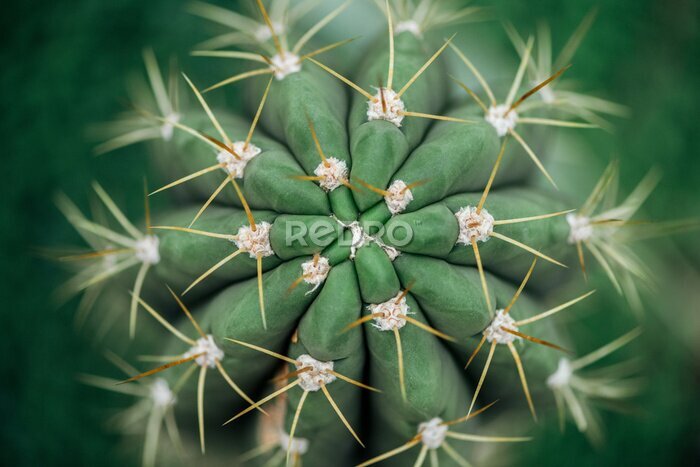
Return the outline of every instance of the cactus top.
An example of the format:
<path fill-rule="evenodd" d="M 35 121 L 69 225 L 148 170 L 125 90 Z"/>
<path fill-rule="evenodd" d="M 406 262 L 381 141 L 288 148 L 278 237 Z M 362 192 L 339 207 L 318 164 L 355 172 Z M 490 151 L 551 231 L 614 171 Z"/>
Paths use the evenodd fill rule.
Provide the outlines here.
<path fill-rule="evenodd" d="M 377 88 L 377 92 L 372 100 L 368 100 L 367 121 L 382 120 L 386 120 L 393 124 L 397 127 L 401 127 L 401 124 L 404 118 L 405 104 L 394 90 L 382 87 L 383 88 Z"/>
<path fill-rule="evenodd" d="M 502 309 L 497 311 L 495 317 L 489 326 L 485 329 L 483 333 L 489 343 L 495 342 L 499 344 L 508 344 L 514 342 L 518 337 L 503 330 L 505 328 L 515 331 L 519 330 L 518 329 L 513 318 Z"/>
<path fill-rule="evenodd" d="M 149 395 L 155 407 L 162 408 L 166 408 L 176 404 L 177 399 L 166 380 L 162 378 L 157 378 L 151 385 Z"/>
<path fill-rule="evenodd" d="M 405 318 L 409 313 L 410 308 L 406 300 L 404 292 L 400 292 L 397 296 L 383 303 L 377 304 L 372 304 L 368 306 L 368 310 L 373 314 L 380 315 L 374 318 L 374 326 L 381 331 L 392 331 L 395 329 L 400 329 L 405 326 L 407 322 Z"/>
<path fill-rule="evenodd" d="M 309 440 L 305 438 L 295 437 L 290 440 L 290 435 L 282 430 L 279 435 L 278 443 L 281 449 L 285 451 L 289 450 L 290 454 L 302 456 L 308 451 L 309 447 Z"/>
<path fill-rule="evenodd" d="M 215 368 L 217 363 L 223 359 L 225 353 L 216 344 L 212 335 L 209 334 L 208 336 L 199 338 L 191 348 L 182 356 L 186 359 L 195 355 L 199 355 L 195 360 L 196 364 L 203 367 Z"/>
<path fill-rule="evenodd" d="M 303 278 L 305 282 L 315 286 L 307 294 L 314 291 L 324 282 L 330 271 L 331 267 L 328 258 L 320 256 L 306 262 L 302 263 L 302 268 Z"/>
<path fill-rule="evenodd" d="M 244 174 L 245 168 L 250 161 L 261 153 L 261 149 L 255 145 L 247 143 L 244 141 L 237 141 L 232 144 L 232 151 L 235 155 L 228 151 L 220 151 L 217 156 L 217 161 L 223 165 L 223 170 L 235 178 L 243 178 Z"/>
<path fill-rule="evenodd" d="M 319 180 L 319 184 L 325 191 L 330 192 L 341 186 L 348 177 L 348 170 L 346 162 L 333 157 L 329 157 L 318 165 L 314 172 L 316 176 L 323 177 Z"/>
<path fill-rule="evenodd" d="M 570 230 L 568 238 L 568 242 L 571 244 L 575 244 L 589 239 L 593 234 L 593 227 L 590 218 L 573 213 L 569 213 L 566 217 Z"/>
<path fill-rule="evenodd" d="M 447 426 L 443 424 L 443 419 L 437 417 L 425 422 L 419 424 L 418 433 L 420 435 L 420 439 L 424 446 L 428 447 L 430 449 L 437 449 L 441 447 L 445 439 L 448 430 Z"/>
<path fill-rule="evenodd" d="M 298 374 L 299 380 L 299 385 L 304 391 L 315 392 L 320 390 L 322 386 L 329 384 L 336 380 L 336 376 L 331 373 L 334 367 L 333 361 L 327 362 L 323 362 L 315 359 L 307 354 L 302 354 L 296 360 L 296 366 L 297 370 L 306 370 Z"/>
<path fill-rule="evenodd" d="M 290 52 L 286 52 L 283 54 L 278 54 L 271 57 L 270 60 L 271 64 L 270 69 L 274 71 L 275 80 L 281 81 L 289 75 L 300 72 L 302 68 L 300 57 Z"/>
<path fill-rule="evenodd" d="M 248 252 L 251 258 L 266 257 L 275 255 L 270 243 L 270 230 L 272 226 L 268 221 L 256 224 L 255 230 L 250 226 L 242 226 L 238 231 L 235 241 L 236 245 L 241 251 Z"/>
<path fill-rule="evenodd" d="M 478 208 L 473 206 L 467 206 L 460 209 L 455 215 L 459 224 L 459 235 L 457 241 L 458 244 L 470 245 L 473 240 L 484 242 L 488 241 L 493 231 L 494 223 L 494 217 L 484 208 L 479 212 Z"/>
<path fill-rule="evenodd" d="M 484 119 L 495 128 L 498 136 L 502 137 L 506 136 L 509 132 L 515 128 L 518 119 L 518 115 L 516 111 L 511 109 L 509 105 L 502 104 L 493 106 L 490 107 Z"/>
<path fill-rule="evenodd" d="M 573 369 L 571 363 L 571 361 L 565 358 L 561 358 L 558 363 L 557 370 L 548 377 L 546 381 L 547 386 L 552 389 L 556 389 L 564 387 L 569 385 L 573 374 Z"/>
<path fill-rule="evenodd" d="M 413 195 L 407 184 L 401 180 L 395 180 L 388 188 L 384 199 L 388 208 L 392 215 L 398 214 L 404 211 L 408 205 L 413 199 Z"/>
<path fill-rule="evenodd" d="M 160 263 L 159 242 L 158 236 L 148 235 L 136 241 L 135 254 L 137 259 L 143 263 L 153 265 Z"/>

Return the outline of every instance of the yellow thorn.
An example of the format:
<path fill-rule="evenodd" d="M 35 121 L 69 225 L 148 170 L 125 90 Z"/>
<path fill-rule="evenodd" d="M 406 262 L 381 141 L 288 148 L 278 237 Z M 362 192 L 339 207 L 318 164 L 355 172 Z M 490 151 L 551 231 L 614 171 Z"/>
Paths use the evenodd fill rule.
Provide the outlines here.
<path fill-rule="evenodd" d="M 182 73 L 184 78 L 194 93 L 196 97 L 212 123 L 223 139 L 227 146 L 231 147 L 232 143 L 230 139 L 219 122 L 207 103 L 199 91 L 186 74 Z"/>
<path fill-rule="evenodd" d="M 295 412 L 289 434 L 288 447 L 287 445 L 286 464 L 284 465 L 289 465 L 289 459 L 290 457 L 292 444 L 294 440 L 294 436 L 300 415 L 309 392 L 305 390 L 302 395 L 299 402 L 297 409 Z"/>
<path fill-rule="evenodd" d="M 407 403 L 407 395 L 404 376 L 404 369 L 403 352 L 399 330 L 394 327 L 393 332 L 395 337 L 397 349 L 397 353 L 399 374 L 399 380 L 401 393 L 403 401 Z"/>
<path fill-rule="evenodd" d="M 136 327 L 136 322 L 138 307 L 137 299 L 140 295 L 147 273 L 150 267 L 149 263 L 143 263 L 138 272 L 136 277 L 130 305 L 129 332 L 130 338 L 134 339 Z"/>
<path fill-rule="evenodd" d="M 306 60 L 329 51 L 347 44 L 357 39 L 355 38 L 352 38 L 340 41 L 339 41 L 326 46 L 301 56 L 300 61 Z"/>
<path fill-rule="evenodd" d="M 356 177 L 354 177 L 354 180 L 362 186 L 371 191 L 382 196 L 389 196 L 390 192 L 386 190 L 383 190 L 374 186 L 363 180 Z"/>
<path fill-rule="evenodd" d="M 192 315 L 188 308 L 185 305 L 169 286 L 165 285 L 182 310 L 195 328 L 198 333 L 202 338 L 206 338 L 206 335 Z"/>
<path fill-rule="evenodd" d="M 300 382 L 298 379 L 293 382 L 269 395 L 247 408 L 240 412 L 236 415 L 223 424 L 226 425 L 234 421 L 249 412 L 259 407 L 269 401 L 298 385 Z"/>
<path fill-rule="evenodd" d="M 583 295 L 551 309 L 542 313 L 526 319 L 518 321 L 515 323 L 518 327 L 535 322 L 550 316 L 559 312 L 581 301 L 595 293 L 597 291 L 593 290 Z"/>
<path fill-rule="evenodd" d="M 486 336 L 482 335 L 482 337 L 478 345 L 474 351 L 473 351 L 468 360 L 464 368 L 466 370 L 470 365 L 474 359 L 478 354 L 486 340 Z"/>
<path fill-rule="evenodd" d="M 401 114 L 408 117 L 424 118 L 442 121 L 461 123 L 470 124 L 475 123 L 474 121 L 453 117 L 443 116 L 431 114 L 416 112 L 403 111 Z"/>
<path fill-rule="evenodd" d="M 203 352 L 192 356 L 167 363 L 161 366 L 132 377 L 126 380 L 116 383 L 120 385 L 130 383 L 163 371 L 175 366 L 192 361 L 201 356 L 206 354 Z"/>
<path fill-rule="evenodd" d="M 456 34 L 454 34 L 451 38 L 447 40 L 443 46 L 439 49 L 431 57 L 411 78 L 403 87 L 397 94 L 397 97 L 400 98 L 438 57 L 443 53 L 446 48 L 452 41 Z"/>
<path fill-rule="evenodd" d="M 509 132 L 523 148 L 539 169 L 544 175 L 551 184 L 558 190 L 558 186 L 557 185 L 538 157 L 530 147 L 518 133 L 511 129 Z"/>
<path fill-rule="evenodd" d="M 450 46 L 464 64 L 467 66 L 477 79 L 480 84 L 487 94 L 489 99 L 492 106 L 496 106 L 497 102 L 493 93 L 493 92 L 484 77 L 466 56 L 457 46 L 450 42 Z"/>
<path fill-rule="evenodd" d="M 550 83 L 562 75 L 566 71 L 571 67 L 570 63 L 569 65 L 565 66 L 549 77 L 528 91 L 519 98 L 515 103 L 511 105 L 506 115 L 511 111 L 515 109 L 520 105 L 527 99 L 536 93 Z"/>
<path fill-rule="evenodd" d="M 522 243 L 511 238 L 496 232 L 491 232 L 491 237 L 498 238 L 512 244 L 529 252 L 547 261 L 557 265 L 561 267 L 567 268 L 567 266 L 560 262 L 555 260 L 550 257 L 545 255 L 529 246 Z"/>
<path fill-rule="evenodd" d="M 197 235 L 204 236 L 212 238 L 223 239 L 231 241 L 236 239 L 236 235 L 214 233 L 195 229 L 173 226 L 154 226 L 151 228 L 158 230 L 178 231 L 180 232 L 191 233 Z"/>
<path fill-rule="evenodd" d="M 312 58 L 307 59 L 327 72 L 355 90 L 361 94 L 370 101 L 374 101 L 374 97 L 369 93 L 356 84 L 340 74 L 329 67 L 319 62 Z"/>
<path fill-rule="evenodd" d="M 501 327 L 501 330 L 508 333 L 524 339 L 534 343 L 540 344 L 566 353 L 571 353 L 571 352 L 557 345 L 547 341 L 530 336 L 515 330 L 510 329 L 505 327 Z"/>
<path fill-rule="evenodd" d="M 365 446 L 360 439 L 342 412 L 333 399 L 325 384 L 321 383 L 321 388 L 325 396 L 332 407 L 345 426 L 352 435 L 360 445 L 364 448 Z"/>
<path fill-rule="evenodd" d="M 248 203 L 243 194 L 238 184 L 232 176 L 229 176 L 229 178 L 246 213 L 250 226 L 253 231 L 257 231 L 257 227 L 251 210 Z"/>
<path fill-rule="evenodd" d="M 227 263 L 232 260 L 237 256 L 242 253 L 242 250 L 237 250 L 213 266 L 203 274 L 197 278 L 194 282 L 190 284 L 187 288 L 182 294 L 183 295 L 187 294 L 189 291 L 197 285 L 214 272 Z"/>
<path fill-rule="evenodd" d="M 258 288 L 259 304 L 262 322 L 265 330 L 267 329 L 266 315 L 265 310 L 264 296 L 263 285 L 262 256 L 258 253 L 257 258 L 257 276 Z"/>
<path fill-rule="evenodd" d="M 363 463 L 356 466 L 357 467 L 367 467 L 373 465 L 382 461 L 388 459 L 397 455 L 412 448 L 420 443 L 420 438 L 414 439 L 401 446 L 369 460 Z"/>
<path fill-rule="evenodd" d="M 457 342 L 456 339 L 433 328 L 423 323 L 412 317 L 408 316 L 404 316 L 404 319 L 408 322 L 418 327 L 423 330 L 432 334 L 442 339 L 452 342 Z"/>
<path fill-rule="evenodd" d="M 205 89 L 203 92 L 206 93 L 224 86 L 230 84 L 247 79 L 249 78 L 266 74 L 271 74 L 275 71 L 267 67 L 262 69 L 258 69 L 246 72 L 233 76 L 211 86 Z"/>
<path fill-rule="evenodd" d="M 494 181 L 500 166 L 506 147 L 506 140 L 504 139 L 502 144 L 496 161 L 492 169 L 489 179 L 480 199 L 479 203 L 477 207 L 477 213 L 481 213 L 481 209 L 482 210 Z"/>
<path fill-rule="evenodd" d="M 483 413 L 489 409 L 496 404 L 499 400 L 496 400 L 477 410 L 472 412 L 466 416 L 450 421 L 445 421 L 440 425 L 447 426 L 451 426 L 465 422 Z"/>
<path fill-rule="evenodd" d="M 353 322 L 344 328 L 341 332 L 342 333 L 346 332 L 364 323 L 376 318 L 382 317 L 385 315 L 382 313 L 375 313 L 373 314 L 364 316 Z"/>
<path fill-rule="evenodd" d="M 483 292 L 489 314 L 493 313 L 494 309 L 492 305 L 489 291 L 487 283 L 479 250 L 478 245 L 476 239 L 472 238 L 471 242 L 476 260 L 477 264 L 478 271 Z"/>
<path fill-rule="evenodd" d="M 530 410 L 534 420 L 537 422 L 537 417 L 533 402 L 530 393 L 526 378 L 521 360 L 516 348 L 515 347 L 512 342 L 508 342 L 507 344 L 515 362 L 521 382 L 528 404 Z"/>
<path fill-rule="evenodd" d="M 558 212 L 541 215 L 522 218 L 511 219 L 505 220 L 498 220 L 494 222 L 494 225 L 502 225 L 520 223 L 541 220 L 554 217 L 560 216 L 575 211 L 575 209 L 570 209 L 572 210 L 567 210 Z"/>
<path fill-rule="evenodd" d="M 200 440 L 201 450 L 202 454 L 205 454 L 205 447 L 204 424 L 204 404 L 203 400 L 204 392 L 204 387 L 206 378 L 207 366 L 202 366 L 200 372 L 198 383 L 197 394 L 198 420 Z"/>
<path fill-rule="evenodd" d="M 372 391 L 378 393 L 382 393 L 382 391 L 380 390 L 364 384 L 348 377 L 336 372 L 332 370 L 328 370 L 328 374 L 329 373 L 344 381 L 349 383 L 355 386 Z"/>
<path fill-rule="evenodd" d="M 223 167 L 223 164 L 216 164 L 179 179 L 167 185 L 166 185 L 151 193 L 149 196 L 151 196 L 174 187 L 181 184 L 206 174 L 221 168 Z"/>
<path fill-rule="evenodd" d="M 233 390 L 247 402 L 250 404 L 254 404 L 254 402 L 233 380 L 228 374 L 219 360 L 215 360 L 215 363 L 220 374 Z M 261 408 L 257 407 L 258 410 L 265 415 L 269 414 Z"/>
<path fill-rule="evenodd" d="M 532 263 L 527 273 L 513 297 L 509 303 L 506 307 L 503 312 L 504 314 L 508 314 L 518 299 L 525 287 L 530 278 L 531 275 L 535 267 L 537 262 L 537 258 L 534 258 Z"/>
<path fill-rule="evenodd" d="M 283 59 L 285 55 L 284 50 L 281 45 L 279 38 L 276 33 L 272 22 L 264 5 L 261 0 L 257 0 L 258 6 L 266 24 L 270 32 L 277 51 Z"/>
<path fill-rule="evenodd" d="M 189 225 L 188 228 L 195 224 L 196 222 L 201 216 L 204 212 L 219 194 L 223 190 L 227 183 L 229 176 L 222 181 L 222 182 L 212 194 L 209 198 L 200 209 L 195 216 Z"/>
<path fill-rule="evenodd" d="M 450 78 L 458 84 L 461 88 L 467 92 L 470 97 L 474 100 L 484 113 L 488 113 L 488 109 L 481 99 L 465 84 L 461 81 L 451 75 L 450 74 Z"/>
<path fill-rule="evenodd" d="M 487 374 L 498 342 L 493 341 L 489 350 L 489 352 L 484 368 L 482 372 L 474 394 L 467 414 L 466 419 L 469 419 L 472 410 L 474 406 L 479 394 Z"/>
<path fill-rule="evenodd" d="M 140 298 L 137 298 L 138 303 L 154 318 L 163 326 L 176 337 L 185 343 L 191 346 L 195 346 L 195 341 L 186 336 L 180 331 L 168 322 L 167 320 L 148 304 Z"/>
<path fill-rule="evenodd" d="M 310 117 L 306 114 L 309 129 L 311 133 L 312 138 L 318 153 L 323 163 L 328 167 L 328 163 L 316 132 L 314 124 Z"/>
<path fill-rule="evenodd" d="M 268 355 L 291 364 L 296 365 L 297 361 L 291 358 L 269 350 L 259 346 L 252 344 L 247 343 L 239 340 L 229 338 L 225 338 L 225 339 L 248 348 Z"/>
<path fill-rule="evenodd" d="M 393 83 L 395 60 L 395 51 L 394 36 L 393 23 L 391 11 L 389 4 L 389 0 L 385 0 L 387 18 L 388 22 L 389 42 L 389 63 L 387 83 L 387 88 L 392 90 Z"/>
<path fill-rule="evenodd" d="M 246 138 L 244 148 L 247 149 L 253 136 L 255 130 L 258 123 L 267 99 L 274 77 L 271 77 L 267 85 L 260 103 Z"/>

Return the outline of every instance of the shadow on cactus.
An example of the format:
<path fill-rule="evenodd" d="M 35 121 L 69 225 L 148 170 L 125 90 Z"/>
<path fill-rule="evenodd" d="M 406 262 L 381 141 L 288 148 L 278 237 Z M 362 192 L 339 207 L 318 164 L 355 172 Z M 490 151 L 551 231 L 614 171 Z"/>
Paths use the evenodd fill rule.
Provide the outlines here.
<path fill-rule="evenodd" d="M 537 420 L 536 405 L 544 408 L 540 423 L 551 421 L 555 402 L 563 422 L 568 409 L 577 428 L 597 442 L 602 438 L 593 403 L 632 397 L 637 381 L 625 372 L 586 378 L 576 373 L 625 345 L 639 333 L 635 331 L 586 356 L 573 358 L 557 315 L 592 294 L 582 281 L 579 296 L 551 308 L 528 296 L 529 286 L 548 295 L 569 278 L 564 265 L 587 247 L 620 290 L 635 295 L 634 281 L 647 278 L 631 250 L 622 252 L 607 240 L 635 223 L 630 219 L 655 183 L 648 179 L 617 209 L 609 199 L 616 167 L 609 169 L 585 206 L 574 214 L 554 188 L 540 189 L 527 182 L 534 167 L 557 187 L 532 146 L 546 142 L 546 134 L 531 127 L 589 128 L 609 123 L 597 115 L 621 113 L 614 104 L 552 90 L 593 19 L 587 17 L 551 70 L 551 45 L 546 29 L 539 29 L 537 63 L 533 61 L 534 38 L 522 39 L 512 27 L 506 27 L 521 60 L 503 105 L 467 55 L 450 38 L 435 48 L 427 33 L 470 18 L 480 9 L 427 0 L 378 2 L 389 26 L 355 65 L 340 72 L 328 63 L 349 40 L 315 48 L 308 47 L 318 32 L 341 18 L 346 2 L 298 35 L 295 26 L 321 2 L 255 1 L 258 11 L 251 17 L 196 1 L 190 11 L 231 29 L 197 46 L 194 56 L 243 60 L 256 66 L 201 90 L 187 75 L 171 72 L 167 86 L 151 50 L 144 57 L 153 98 L 133 103 L 133 110 L 112 126 L 114 137 L 97 148 L 103 154 L 138 142 L 160 140 L 156 163 L 171 180 L 149 196 L 178 192 L 175 207 L 146 219 L 147 233 L 138 231 L 97 183 L 96 193 L 125 234 L 111 229 L 105 220 L 90 221 L 63 197 L 59 206 L 91 247 L 87 253 L 67 258 L 87 264 L 66 287 L 71 292 L 99 293 L 118 274 L 140 264 L 132 290 L 129 326 L 132 339 L 139 339 L 146 318 L 168 332 L 149 335 L 154 367 L 142 373 L 114 357 L 129 378 L 125 382 L 85 375 L 86 383 L 142 398 L 127 417 L 145 433 L 143 464 L 214 464 L 235 454 L 266 465 L 424 465 L 469 465 L 475 443 L 526 443 L 527 411 Z M 502 401 L 494 411 L 517 419 L 512 433 L 486 434 L 467 422 L 493 405 L 497 395 Z M 236 83 L 244 88 L 252 112 L 213 110 L 209 92 Z M 450 52 L 469 69 L 488 97 L 487 102 L 459 79 L 454 89 L 442 58 Z M 248 419 L 245 429 L 260 436 L 235 437 L 228 429 Z M 179 98 L 183 81 L 198 105 L 182 105 Z M 213 431 L 225 443 L 207 451 L 205 434 Z M 488 350 L 481 372 L 472 365 L 486 342 Z M 158 440 L 163 425 L 175 450 Z M 454 100 L 464 90 L 475 102 Z M 191 448 L 197 435 L 203 457 Z M 207 380 L 209 368 L 222 377 Z M 527 72 L 531 86 L 522 86 Z M 500 343 L 508 352 L 495 352 Z"/>

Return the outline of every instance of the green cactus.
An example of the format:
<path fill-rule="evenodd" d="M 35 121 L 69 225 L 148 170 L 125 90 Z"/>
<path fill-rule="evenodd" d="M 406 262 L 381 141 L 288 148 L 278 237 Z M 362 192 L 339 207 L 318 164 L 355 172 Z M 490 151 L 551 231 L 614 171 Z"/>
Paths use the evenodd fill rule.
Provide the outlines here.
<path fill-rule="evenodd" d="M 348 4 L 342 4 L 301 35 L 292 27 L 320 2 L 268 2 L 257 1 L 255 19 L 204 3 L 193 3 L 191 12 L 232 29 L 198 46 L 195 56 L 243 60 L 256 65 L 201 91 L 187 75 L 183 77 L 197 104 L 179 105 L 177 75 L 166 86 L 153 52 L 145 52 L 145 63 L 154 99 L 135 103 L 136 110 L 116 125 L 117 135 L 96 149 L 103 154 L 144 140 L 163 140 L 155 159 L 162 173 L 175 179 L 150 195 L 177 189 L 180 195 L 175 207 L 150 218 L 147 204 L 145 231 L 134 228 L 99 184 L 96 193 L 126 235 L 85 217 L 65 198 L 59 203 L 70 222 L 83 234 L 93 251 L 74 258 L 90 262 L 67 286 L 68 292 L 96 291 L 123 270 L 139 266 L 130 300 L 129 331 L 165 364 L 143 373 L 113 357 L 129 379 L 116 386 L 105 378 L 85 377 L 86 383 L 142 397 L 129 419 L 145 432 L 143 463 L 170 465 L 175 455 L 200 465 L 231 453 L 269 465 L 387 464 L 469 465 L 470 442 L 524 442 L 523 433 L 492 434 L 465 422 L 492 406 L 495 394 L 512 396 L 504 405 L 520 418 L 525 407 L 537 421 L 537 405 L 569 408 L 578 429 L 600 439 L 592 408 L 575 395 L 614 399 L 632 395 L 631 380 L 606 389 L 573 377 L 573 372 L 613 352 L 636 336 L 637 330 L 580 360 L 561 358 L 568 344 L 552 317 L 591 295 L 591 291 L 549 308 L 528 297 L 528 284 L 545 293 L 567 279 L 561 273 L 571 244 L 577 244 L 582 265 L 584 242 L 617 286 L 629 292 L 644 270 L 637 260 L 587 231 L 613 175 L 610 168 L 584 208 L 574 216 L 554 188 L 537 188 L 528 181 L 534 167 L 557 187 L 535 150 L 544 140 L 538 126 L 585 128 L 608 125 L 599 114 L 623 112 L 616 104 L 551 88 L 564 72 L 593 17 L 586 18 L 552 68 L 548 35 L 539 34 L 537 61 L 531 57 L 534 39 L 523 40 L 511 26 L 506 29 L 522 59 L 502 105 L 477 67 L 451 39 L 434 45 L 425 33 L 470 18 L 477 10 L 446 2 L 414 1 L 377 2 L 388 19 L 388 32 L 372 43 L 359 66 L 338 72 L 325 61 L 337 47 L 352 47 L 346 40 L 314 49 L 308 45 L 322 28 L 339 19 Z M 250 115 L 241 107 L 232 112 L 209 108 L 209 92 L 235 83 L 245 87 Z M 204 455 L 207 436 L 219 424 L 244 426 L 238 433 L 220 432 L 228 447 L 202 458 L 192 457 L 191 440 L 197 436 Z M 626 224 L 653 187 L 647 180 L 622 208 L 606 213 L 614 229 Z M 479 82 L 486 100 L 448 72 L 442 56 L 449 53 Z M 176 450 L 158 444 L 162 425 Z M 624 283 L 619 285 L 606 257 L 622 272 Z M 188 437 L 178 435 L 176 416 Z M 240 45 L 245 51 L 219 50 Z M 545 263 L 540 279 L 537 261 Z M 540 392 L 549 386 L 555 397 Z"/>

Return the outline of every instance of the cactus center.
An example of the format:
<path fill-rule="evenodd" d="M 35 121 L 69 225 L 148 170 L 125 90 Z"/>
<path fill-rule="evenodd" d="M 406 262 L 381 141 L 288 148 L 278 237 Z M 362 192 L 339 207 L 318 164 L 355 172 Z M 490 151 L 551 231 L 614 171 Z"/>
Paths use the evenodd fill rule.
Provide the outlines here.
<path fill-rule="evenodd" d="M 287 77 L 287 76 L 301 71 L 302 67 L 300 57 L 290 52 L 285 52 L 283 55 L 277 54 L 270 58 L 271 65 L 270 68 L 274 71 L 274 75 L 277 80 L 282 80 Z"/>
<path fill-rule="evenodd" d="M 502 309 L 501 310 L 497 310 L 496 315 L 491 323 L 483 332 L 483 334 L 489 343 L 508 344 L 514 342 L 518 337 L 510 333 L 506 332 L 503 328 L 509 329 L 513 331 L 518 331 L 518 329 L 513 318 Z"/>
<path fill-rule="evenodd" d="M 181 116 L 176 113 L 171 113 L 164 118 L 168 121 L 162 125 L 161 124 L 160 130 L 162 139 L 167 142 L 171 140 L 173 136 L 174 130 L 174 124 L 179 122 Z"/>
<path fill-rule="evenodd" d="M 232 151 L 236 153 L 239 157 L 238 158 L 226 150 L 218 153 L 217 160 L 220 164 L 223 164 L 223 170 L 235 178 L 243 178 L 245 169 L 249 161 L 261 153 L 261 149 L 255 145 L 241 141 L 232 143 Z"/>
<path fill-rule="evenodd" d="M 319 164 L 314 171 L 315 175 L 322 178 L 319 182 L 319 184 L 325 191 L 330 192 L 341 186 L 348 176 L 348 170 L 346 162 L 333 157 L 328 157 L 326 160 Z"/>
<path fill-rule="evenodd" d="M 265 24 L 261 24 L 256 30 L 254 34 L 255 39 L 259 42 L 266 42 L 272 38 L 272 33 L 269 27 Z M 275 34 L 279 35 L 283 35 L 286 31 L 284 24 L 280 22 L 276 21 L 272 21 L 272 26 Z"/>
<path fill-rule="evenodd" d="M 160 263 L 159 242 L 158 236 L 153 235 L 148 235 L 136 241 L 135 250 L 135 255 L 138 260 L 145 264 L 154 265 Z"/>
<path fill-rule="evenodd" d="M 443 419 L 437 417 L 426 422 L 420 423 L 418 429 L 418 434 L 420 435 L 422 444 L 430 449 L 437 449 L 441 447 L 446 437 L 449 428 L 443 424 Z"/>
<path fill-rule="evenodd" d="M 510 111 L 510 106 L 503 104 L 501 105 L 491 106 L 488 111 L 484 119 L 495 128 L 499 137 L 503 137 L 507 135 L 510 130 L 514 129 L 517 123 L 518 115 L 515 110 Z"/>
<path fill-rule="evenodd" d="M 206 335 L 208 336 L 199 338 L 191 348 L 182 356 L 186 359 L 195 355 L 199 355 L 195 360 L 196 364 L 203 367 L 215 368 L 218 361 L 222 360 L 224 356 L 224 353 L 215 343 L 212 335 Z"/>
<path fill-rule="evenodd" d="M 291 444 L 290 442 L 290 438 L 288 433 L 281 431 L 279 437 L 278 444 L 282 450 L 286 451 L 289 449 L 290 454 L 294 456 L 294 455 L 303 456 L 307 452 L 309 447 L 309 443 L 308 439 L 295 437 L 291 439 Z"/>
<path fill-rule="evenodd" d="M 473 240 L 484 242 L 488 241 L 493 231 L 495 219 L 485 208 L 479 212 L 477 207 L 471 206 L 467 206 L 460 209 L 455 215 L 458 221 L 459 227 L 459 233 L 457 243 L 461 243 L 465 245 L 470 245 Z"/>
<path fill-rule="evenodd" d="M 265 257 L 275 255 L 270 243 L 270 232 L 272 225 L 267 222 L 256 223 L 256 228 L 254 229 L 250 226 L 242 226 L 238 231 L 234 241 L 238 248 L 243 251 L 249 253 L 250 258 Z"/>
<path fill-rule="evenodd" d="M 322 386 L 329 384 L 336 380 L 336 376 L 331 373 L 335 365 L 332 361 L 328 362 L 323 362 L 315 359 L 306 353 L 297 358 L 296 363 L 297 370 L 306 370 L 298 375 L 300 387 L 305 391 L 315 392 L 320 390 Z"/>
<path fill-rule="evenodd" d="M 158 408 L 166 408 L 176 404 L 176 397 L 170 388 L 166 380 L 162 378 L 158 378 L 150 387 L 150 397 L 154 405 Z"/>
<path fill-rule="evenodd" d="M 401 291 L 397 296 L 383 303 L 377 304 L 370 304 L 367 308 L 373 315 L 377 315 L 374 319 L 373 326 L 382 331 L 392 331 L 395 329 L 400 329 L 405 326 L 407 322 L 405 318 L 409 313 L 410 308 L 407 303 L 406 298 Z"/>
<path fill-rule="evenodd" d="M 593 235 L 593 227 L 590 218 L 572 213 L 566 214 L 566 219 L 570 228 L 568 239 L 569 244 L 575 244 L 590 239 Z"/>
<path fill-rule="evenodd" d="M 570 384 L 573 373 L 573 369 L 569 360 L 565 358 L 560 358 L 558 365 L 557 370 L 548 377 L 546 382 L 547 386 L 553 389 L 559 389 L 567 386 Z"/>
<path fill-rule="evenodd" d="M 395 180 L 387 190 L 388 194 L 384 198 L 387 206 L 392 215 L 398 214 L 404 211 L 408 205 L 413 199 L 413 195 L 406 183 L 400 180 Z"/>
<path fill-rule="evenodd" d="M 409 32 L 418 38 L 422 38 L 422 33 L 419 25 L 417 21 L 413 20 L 405 20 L 407 21 L 402 21 L 397 24 L 395 28 L 395 35 L 398 35 L 404 32 Z"/>
<path fill-rule="evenodd" d="M 382 87 L 378 89 L 377 93 L 372 100 L 368 100 L 368 106 L 367 115 L 368 121 L 379 120 L 385 120 L 390 122 L 399 128 L 404 118 L 405 105 L 396 92 L 391 89 Z"/>
<path fill-rule="evenodd" d="M 359 222 L 355 221 L 349 224 L 346 224 L 336 218 L 336 221 L 345 228 L 350 229 L 352 236 L 350 250 L 350 259 L 354 260 L 356 256 L 357 250 L 371 243 L 375 243 L 387 254 L 391 261 L 393 261 L 400 255 L 400 251 L 393 247 L 385 244 L 381 240 L 366 233 Z"/>
<path fill-rule="evenodd" d="M 318 288 L 326 279 L 331 267 L 328 258 L 321 256 L 303 263 L 302 264 L 302 271 L 304 280 L 306 283 L 314 285 L 313 289 L 306 293 L 310 293 L 318 289 Z"/>

